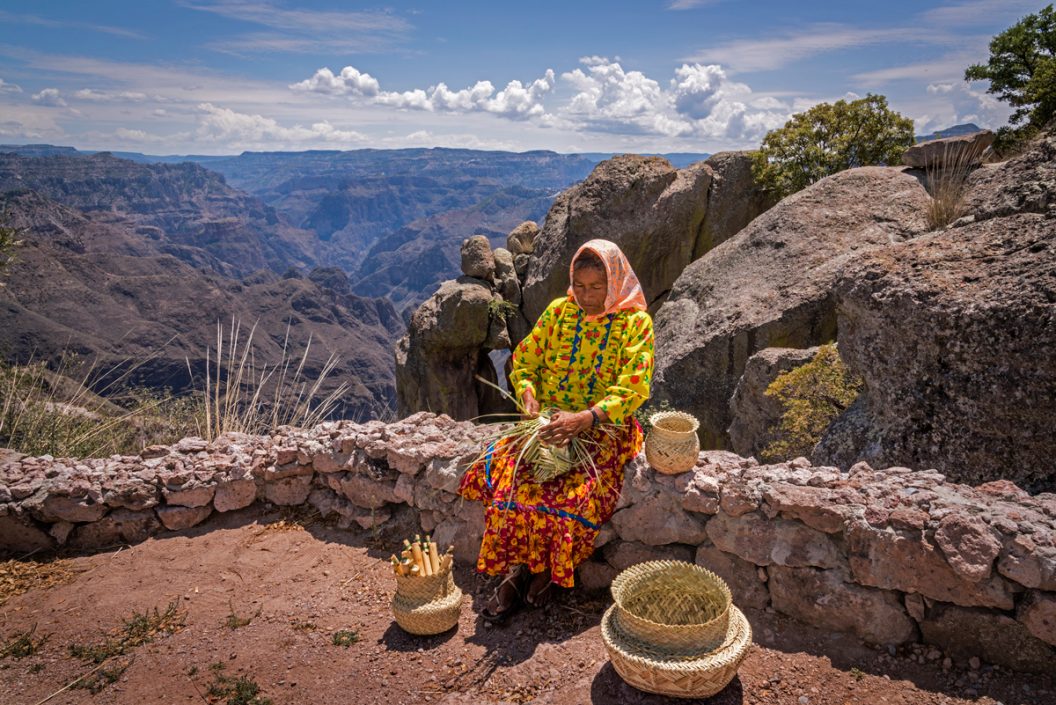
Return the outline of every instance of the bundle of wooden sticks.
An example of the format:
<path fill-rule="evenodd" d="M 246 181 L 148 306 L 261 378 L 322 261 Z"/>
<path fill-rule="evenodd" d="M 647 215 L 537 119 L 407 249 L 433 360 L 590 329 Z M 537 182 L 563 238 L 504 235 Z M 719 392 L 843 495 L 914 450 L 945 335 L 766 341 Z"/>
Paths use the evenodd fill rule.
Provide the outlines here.
<path fill-rule="evenodd" d="M 395 574 L 399 576 L 429 576 L 439 574 L 448 570 L 451 566 L 453 559 L 454 545 L 449 546 L 445 554 L 440 555 L 437 543 L 427 534 L 424 540 L 416 534 L 413 542 L 406 539 L 402 542 L 405 547 L 401 550 L 400 559 L 394 554 L 389 557 Z"/>

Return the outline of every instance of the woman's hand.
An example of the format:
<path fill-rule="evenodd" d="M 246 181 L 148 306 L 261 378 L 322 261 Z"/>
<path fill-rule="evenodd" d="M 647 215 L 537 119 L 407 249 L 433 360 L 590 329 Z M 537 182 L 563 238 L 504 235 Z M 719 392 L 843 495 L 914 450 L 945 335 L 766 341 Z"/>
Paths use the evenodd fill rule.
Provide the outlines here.
<path fill-rule="evenodd" d="M 542 440 L 550 445 L 565 446 L 576 436 L 589 429 L 593 424 L 593 417 L 589 409 L 579 412 L 569 412 L 559 411 L 552 416 L 549 423 L 541 427 L 539 435 Z"/>
<path fill-rule="evenodd" d="M 532 389 L 526 389 L 522 396 L 522 400 L 525 418 L 535 418 L 539 415 L 540 407 L 531 390 Z"/>

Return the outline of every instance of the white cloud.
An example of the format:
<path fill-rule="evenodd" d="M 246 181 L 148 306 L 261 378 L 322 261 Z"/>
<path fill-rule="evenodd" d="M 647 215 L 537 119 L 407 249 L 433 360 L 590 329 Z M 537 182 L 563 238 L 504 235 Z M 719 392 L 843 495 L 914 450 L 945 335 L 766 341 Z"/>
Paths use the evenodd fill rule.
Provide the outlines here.
<path fill-rule="evenodd" d="M 153 141 L 152 136 L 144 131 L 135 129 L 118 128 L 115 132 L 115 135 L 119 138 L 126 141 L 142 142 Z"/>
<path fill-rule="evenodd" d="M 895 66 L 854 74 L 851 78 L 866 84 L 879 85 L 893 81 L 906 80 L 926 82 L 936 84 L 942 82 L 962 82 L 965 70 L 971 63 L 979 61 L 979 55 L 971 52 L 958 52 L 945 55 L 933 60 Z"/>
<path fill-rule="evenodd" d="M 68 105 L 57 88 L 47 88 L 32 96 L 33 102 L 52 107 L 65 107 Z"/>
<path fill-rule="evenodd" d="M 10 83 L 6 83 L 3 79 L 0 79 L 0 93 L 21 93 L 22 89 L 19 85 Z"/>
<path fill-rule="evenodd" d="M 362 72 L 351 66 L 345 66 L 337 76 L 327 67 L 321 68 L 310 78 L 289 86 L 295 90 L 307 91 L 334 95 L 352 95 L 372 97 L 378 95 L 380 88 L 378 81 L 368 73 Z"/>
<path fill-rule="evenodd" d="M 926 89 L 929 94 L 946 94 L 951 92 L 954 88 L 954 84 L 949 82 L 942 82 L 938 83 L 933 83 L 928 85 Z"/>
<path fill-rule="evenodd" d="M 26 24 L 51 28 L 66 28 L 93 31 L 128 38 L 141 39 L 146 38 L 141 33 L 124 28 L 90 23 L 56 20 L 33 15 L 12 13 L 0 11 L 0 20 L 7 24 Z"/>
<path fill-rule="evenodd" d="M 354 144 L 366 141 L 365 135 L 355 131 L 338 129 L 326 121 L 314 123 L 309 128 L 298 125 L 287 127 L 280 125 L 276 120 L 257 114 L 240 113 L 230 109 L 215 106 L 210 103 L 204 103 L 198 106 L 203 115 L 196 135 L 203 140 L 241 145 L 250 144 L 254 145 L 282 143 L 291 144 L 318 143 L 333 143 Z"/>
<path fill-rule="evenodd" d="M 668 9 L 673 10 L 687 10 L 709 5 L 714 4 L 720 0 L 672 0 L 668 5 Z"/>
<path fill-rule="evenodd" d="M 874 44 L 885 44 L 910 41 L 915 42 L 946 43 L 950 39 L 936 29 L 914 28 L 863 28 L 834 23 L 819 23 L 799 32 L 789 33 L 779 36 L 734 40 L 701 50 L 689 57 L 687 61 L 699 63 L 720 63 L 740 72 L 772 70 L 786 67 L 789 63 L 822 53 Z"/>
<path fill-rule="evenodd" d="M 184 3 L 187 8 L 211 13 L 235 20 L 267 27 L 271 31 L 250 33 L 218 40 L 209 44 L 210 48 L 226 52 L 251 52 L 255 51 L 307 53 L 333 52 L 346 53 L 378 52 L 387 50 L 400 41 L 412 27 L 405 19 L 387 11 L 325 11 L 283 8 L 271 3 L 254 0 L 221 0 L 213 3 Z"/>
<path fill-rule="evenodd" d="M 72 96 L 77 99 L 94 102 L 141 102 L 147 100 L 148 96 L 144 93 L 132 91 L 109 91 L 87 88 L 76 91 Z"/>
<path fill-rule="evenodd" d="M 981 23 L 992 24 L 995 19 L 1002 16 L 1017 19 L 1028 13 L 1036 12 L 1041 4 L 1036 0 L 972 0 L 968 2 L 955 3 L 927 11 L 921 14 L 921 20 L 943 26 L 969 26 Z"/>
<path fill-rule="evenodd" d="M 542 98 L 554 87 L 555 79 L 554 71 L 548 69 L 543 77 L 524 85 L 520 80 L 512 80 L 497 94 L 491 81 L 479 81 L 471 87 L 454 91 L 442 82 L 425 90 L 417 89 L 401 92 L 382 91 L 379 82 L 374 77 L 351 66 L 345 66 L 337 76 L 328 68 L 321 68 L 310 78 L 289 86 L 294 90 L 369 99 L 373 103 L 401 109 L 457 113 L 484 112 L 511 119 L 546 118 Z"/>
<path fill-rule="evenodd" d="M 671 96 L 664 91 L 658 82 L 637 71 L 626 72 L 619 63 L 599 57 L 586 57 L 580 60 L 588 70 L 576 69 L 562 74 L 561 78 L 577 92 L 560 112 L 577 126 L 605 131 L 676 135 L 683 131 L 684 126 L 671 119 Z"/>

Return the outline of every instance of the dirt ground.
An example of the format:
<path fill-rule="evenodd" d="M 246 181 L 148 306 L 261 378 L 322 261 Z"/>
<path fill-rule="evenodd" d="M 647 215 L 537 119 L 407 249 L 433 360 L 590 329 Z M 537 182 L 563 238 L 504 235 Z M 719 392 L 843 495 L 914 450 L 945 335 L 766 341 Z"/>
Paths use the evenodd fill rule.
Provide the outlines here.
<path fill-rule="evenodd" d="M 598 626 L 610 597 L 563 590 L 545 609 L 519 613 L 505 628 L 488 626 L 476 616 L 496 582 L 458 565 L 455 580 L 465 593 L 459 628 L 435 637 L 411 637 L 394 624 L 388 604 L 395 585 L 386 559 L 413 527 L 394 527 L 382 533 L 342 531 L 326 524 L 259 508 L 218 517 L 203 527 L 89 555 L 67 557 L 71 580 L 11 596 L 0 607 L 0 649 L 35 627 L 30 644 L 48 636 L 32 655 L 0 657 L 0 704 L 15 705 L 47 703 L 235 703 L 400 704 L 540 703 L 549 705 L 687 702 L 644 694 L 624 684 L 607 659 Z M 1054 676 L 1021 675 L 985 664 L 944 666 L 944 656 L 931 649 L 892 654 L 874 650 L 846 636 L 824 633 L 775 614 L 748 610 L 756 641 L 732 683 L 708 704 L 775 703 L 794 705 L 948 705 L 966 703 L 1021 705 L 1056 703 Z M 154 640 L 137 645 L 125 627 L 155 608 L 163 619 L 146 636 Z M 92 659 L 81 647 L 104 644 L 109 634 L 111 648 Z M 60 689 L 87 673 L 96 692 L 83 688 Z M 10 580 L 0 585 L 10 595 Z"/>

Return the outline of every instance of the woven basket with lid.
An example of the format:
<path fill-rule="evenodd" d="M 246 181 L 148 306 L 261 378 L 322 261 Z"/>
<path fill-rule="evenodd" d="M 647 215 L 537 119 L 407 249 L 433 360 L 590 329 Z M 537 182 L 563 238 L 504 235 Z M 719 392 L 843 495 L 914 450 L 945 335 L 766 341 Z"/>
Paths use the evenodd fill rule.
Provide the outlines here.
<path fill-rule="evenodd" d="M 658 472 L 665 474 L 679 474 L 693 468 L 696 463 L 700 449 L 698 434 L 699 422 L 696 418 L 689 414 L 677 411 L 656 412 L 649 417 L 651 427 L 645 439 L 645 452 L 648 463 Z"/>
<path fill-rule="evenodd" d="M 694 658 L 717 647 L 726 637 L 732 598 L 729 588 L 721 578 L 701 566 L 682 561 L 665 560 L 640 563 L 625 569 L 613 581 L 611 589 L 622 630 L 628 636 L 644 644 L 650 644 L 669 658 Z"/>

